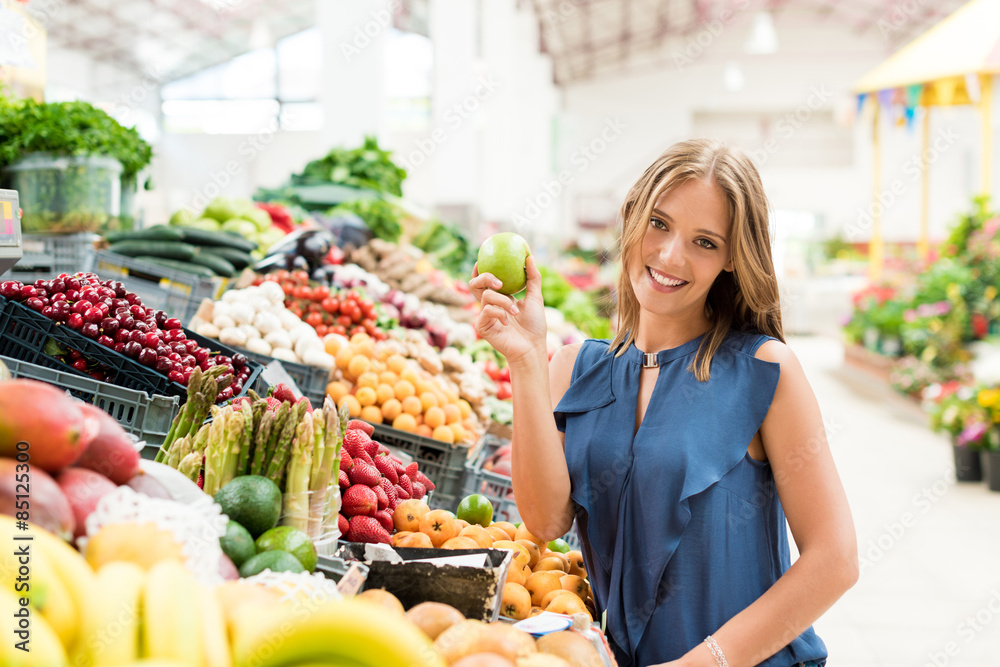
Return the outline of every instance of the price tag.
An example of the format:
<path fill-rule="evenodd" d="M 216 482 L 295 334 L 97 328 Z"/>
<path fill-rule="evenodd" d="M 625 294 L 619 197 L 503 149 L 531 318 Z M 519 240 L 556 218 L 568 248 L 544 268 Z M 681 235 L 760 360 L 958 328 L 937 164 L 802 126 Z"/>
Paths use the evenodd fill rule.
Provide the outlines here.
<path fill-rule="evenodd" d="M 353 597 L 358 593 L 365 582 L 366 576 L 362 565 L 357 562 L 353 562 L 337 584 L 338 591 L 345 597 Z"/>

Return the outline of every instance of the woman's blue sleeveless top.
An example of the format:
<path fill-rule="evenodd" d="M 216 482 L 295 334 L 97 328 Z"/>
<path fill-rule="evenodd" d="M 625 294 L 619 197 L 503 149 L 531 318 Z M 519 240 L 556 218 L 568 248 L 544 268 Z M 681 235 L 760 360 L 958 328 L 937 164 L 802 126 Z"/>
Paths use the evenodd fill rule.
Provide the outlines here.
<path fill-rule="evenodd" d="M 780 365 L 755 358 L 756 349 L 770 337 L 733 331 L 714 356 L 709 382 L 699 382 L 689 368 L 704 336 L 657 354 L 658 376 L 641 427 L 634 430 L 643 353 L 633 345 L 620 357 L 609 352 L 609 341 L 589 340 L 584 343 L 575 362 L 571 385 L 553 412 L 559 429 L 565 432 L 565 450 L 582 549 L 599 614 L 606 611 L 607 633 L 621 667 L 646 666 L 679 658 L 766 592 L 791 565 L 786 524 L 770 465 L 751 458 L 746 450 L 768 412 L 778 382 Z M 761 665 L 783 667 L 827 658 L 826 647 L 811 627 Z"/>

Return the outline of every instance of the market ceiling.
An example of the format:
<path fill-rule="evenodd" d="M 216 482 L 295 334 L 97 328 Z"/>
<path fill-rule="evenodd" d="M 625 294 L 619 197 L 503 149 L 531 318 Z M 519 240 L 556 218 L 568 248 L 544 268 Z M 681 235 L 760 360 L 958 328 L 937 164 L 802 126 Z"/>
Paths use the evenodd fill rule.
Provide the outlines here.
<path fill-rule="evenodd" d="M 532 8 L 538 17 L 541 50 L 553 59 L 555 82 L 562 85 L 593 79 L 605 75 L 660 67 L 673 62 L 673 52 L 663 50 L 664 41 L 670 38 L 695 38 L 712 22 L 727 16 L 725 24 L 742 14 L 754 16 L 766 11 L 776 23 L 791 14 L 811 22 L 846 25 L 862 36 L 874 31 L 892 51 L 907 43 L 964 4 L 965 0 L 567 0 L 519 0 L 521 5 Z"/>

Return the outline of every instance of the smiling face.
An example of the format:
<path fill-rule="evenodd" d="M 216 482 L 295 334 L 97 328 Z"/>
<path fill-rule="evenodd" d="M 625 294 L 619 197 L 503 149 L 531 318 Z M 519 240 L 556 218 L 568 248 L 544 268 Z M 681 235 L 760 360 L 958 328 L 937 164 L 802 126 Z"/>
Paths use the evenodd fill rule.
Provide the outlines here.
<path fill-rule="evenodd" d="M 633 254 L 628 271 L 630 281 L 641 310 L 646 316 L 678 318 L 694 323 L 706 322 L 705 304 L 709 291 L 719 274 L 733 269 L 730 245 L 731 222 L 727 203 L 721 191 L 714 183 L 699 179 L 691 179 L 663 194 L 655 203 L 638 252 Z"/>

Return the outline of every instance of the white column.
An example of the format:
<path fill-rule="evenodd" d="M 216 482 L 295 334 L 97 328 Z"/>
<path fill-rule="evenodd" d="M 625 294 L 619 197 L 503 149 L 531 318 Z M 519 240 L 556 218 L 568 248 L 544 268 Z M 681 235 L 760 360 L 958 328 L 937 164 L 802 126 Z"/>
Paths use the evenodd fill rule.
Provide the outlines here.
<path fill-rule="evenodd" d="M 476 3 L 465 0 L 431 0 L 429 10 L 429 34 L 434 50 L 434 63 L 431 94 L 432 118 L 430 133 L 424 141 L 418 141 L 420 155 L 426 156 L 426 164 L 418 165 L 411 154 L 409 170 L 432 169 L 435 199 L 438 205 L 476 205 L 479 199 L 482 168 L 479 146 L 480 132 L 487 106 L 495 90 L 488 73 L 480 72 L 477 61 L 479 30 Z"/>
<path fill-rule="evenodd" d="M 366 134 L 381 136 L 384 130 L 384 69 L 386 32 L 392 27 L 392 14 L 400 8 L 399 0 L 325 0 L 317 3 L 317 26 L 322 30 L 324 47 L 324 65 L 321 95 L 324 117 L 322 136 L 323 148 L 358 145 Z"/>

